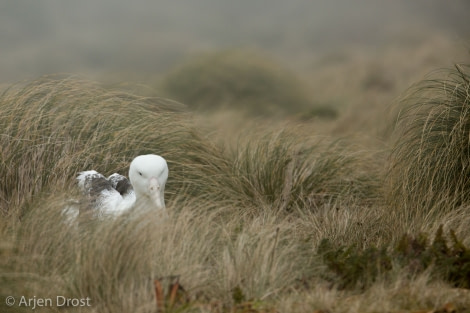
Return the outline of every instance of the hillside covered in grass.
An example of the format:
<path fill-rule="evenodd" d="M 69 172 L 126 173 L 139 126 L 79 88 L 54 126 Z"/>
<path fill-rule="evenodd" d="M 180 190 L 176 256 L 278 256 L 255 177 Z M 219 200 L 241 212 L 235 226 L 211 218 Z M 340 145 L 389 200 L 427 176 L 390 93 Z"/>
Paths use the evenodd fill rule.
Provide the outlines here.
<path fill-rule="evenodd" d="M 385 120 L 379 115 L 381 132 L 381 141 L 365 140 L 338 134 L 337 124 L 345 119 L 299 120 L 295 115 L 285 119 L 274 116 L 259 117 L 254 113 L 222 113 L 212 108 L 196 108 L 166 98 L 146 97 L 72 77 L 51 76 L 8 86 L 0 94 L 0 175 L 2 182 L 0 189 L 0 291 L 2 312 L 29 312 L 31 307 L 16 305 L 8 307 L 3 300 L 8 296 L 52 298 L 58 295 L 76 299 L 91 298 L 91 306 L 61 308 L 71 312 L 157 312 L 157 298 L 162 312 L 372 312 L 396 312 L 426 310 L 433 312 L 468 312 L 470 308 L 470 205 L 468 174 L 470 72 L 466 65 L 456 65 L 412 86 L 396 107 L 396 119 Z M 158 153 L 167 159 L 170 171 L 166 194 L 170 219 L 162 221 L 150 213 L 135 214 L 131 211 L 115 219 L 81 225 L 78 229 L 64 223 L 61 211 L 70 201 L 80 196 L 75 189 L 75 175 L 81 170 L 94 169 L 107 175 L 116 172 L 127 174 L 129 163 L 135 156 L 147 153 Z M 198 97 L 189 87 L 171 85 L 179 81 L 181 70 L 169 74 L 166 84 L 189 91 L 187 102 Z M 49 312 L 54 308 L 38 307 L 36 312 Z M 227 125 L 215 129 L 219 117 Z M 215 80 L 221 84 L 213 87 L 224 90 L 224 81 Z M 254 103 L 263 103 L 257 98 L 246 98 Z M 267 71 L 269 79 L 277 75 Z"/>

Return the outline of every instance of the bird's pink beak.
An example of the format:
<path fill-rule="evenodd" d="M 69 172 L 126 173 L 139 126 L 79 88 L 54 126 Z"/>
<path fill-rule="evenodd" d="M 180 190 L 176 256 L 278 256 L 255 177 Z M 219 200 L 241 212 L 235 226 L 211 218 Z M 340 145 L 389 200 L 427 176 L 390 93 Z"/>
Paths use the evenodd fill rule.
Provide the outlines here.
<path fill-rule="evenodd" d="M 155 204 L 158 208 L 163 209 L 165 208 L 164 203 L 162 198 L 161 187 L 157 179 L 158 178 L 152 177 L 149 181 L 148 190 L 150 197 Z"/>

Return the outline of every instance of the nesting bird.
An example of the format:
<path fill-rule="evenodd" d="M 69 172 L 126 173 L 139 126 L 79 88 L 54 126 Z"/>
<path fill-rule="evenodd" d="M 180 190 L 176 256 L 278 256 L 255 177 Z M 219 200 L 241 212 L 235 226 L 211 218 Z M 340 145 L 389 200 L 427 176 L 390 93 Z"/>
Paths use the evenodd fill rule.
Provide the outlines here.
<path fill-rule="evenodd" d="M 93 170 L 84 171 L 79 173 L 77 177 L 79 188 L 89 202 L 89 207 L 93 215 L 99 218 L 111 216 L 117 216 L 132 209 L 138 209 L 142 208 L 154 210 L 163 216 L 167 216 L 164 198 L 164 191 L 169 172 L 166 161 L 163 157 L 156 155 L 151 154 L 138 156 L 130 163 L 129 175 L 129 179 L 122 175 L 115 173 L 111 175 L 107 178 L 103 175 Z M 79 214 L 78 209 L 69 209 L 64 212 L 68 219 L 75 219 Z"/>

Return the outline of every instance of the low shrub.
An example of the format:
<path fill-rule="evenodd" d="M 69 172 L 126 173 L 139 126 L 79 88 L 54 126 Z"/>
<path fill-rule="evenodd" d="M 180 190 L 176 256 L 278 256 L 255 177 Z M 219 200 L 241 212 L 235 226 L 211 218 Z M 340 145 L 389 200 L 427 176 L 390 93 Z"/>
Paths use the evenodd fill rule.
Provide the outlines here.
<path fill-rule="evenodd" d="M 379 248 L 371 246 L 363 250 L 359 249 L 354 245 L 336 247 L 327 239 L 323 239 L 316 251 L 322 256 L 327 267 L 334 277 L 334 281 L 339 281 L 338 288 L 367 288 L 380 277 L 392 270 L 395 265 L 405 269 L 411 275 L 415 275 L 430 269 L 435 278 L 442 279 L 457 287 L 470 289 L 470 248 L 466 247 L 457 237 L 453 230 L 449 230 L 449 239 L 445 238 L 442 225 L 437 231 L 433 240 L 428 240 L 428 235 L 422 233 L 415 236 L 407 234 L 403 235 L 396 245 L 390 245 Z"/>
<path fill-rule="evenodd" d="M 295 75 L 264 56 L 253 53 L 229 51 L 205 55 L 188 61 L 167 74 L 163 83 L 163 89 L 170 97 L 182 102 L 193 108 L 207 110 L 224 108 L 239 109 L 255 115 L 274 115 L 282 113 L 294 113 L 304 110 L 310 106 L 311 102 L 302 83 Z"/>

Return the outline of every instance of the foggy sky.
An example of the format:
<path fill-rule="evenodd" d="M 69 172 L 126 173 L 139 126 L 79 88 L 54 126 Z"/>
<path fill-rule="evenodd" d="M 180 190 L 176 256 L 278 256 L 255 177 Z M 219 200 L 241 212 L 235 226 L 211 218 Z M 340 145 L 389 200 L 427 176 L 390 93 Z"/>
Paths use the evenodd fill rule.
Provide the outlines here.
<path fill-rule="evenodd" d="M 351 44 L 364 45 L 370 48 L 399 39 L 396 34 L 404 34 L 409 29 L 416 29 L 447 32 L 457 40 L 469 42 L 470 26 L 468 15 L 470 11 L 470 2 L 465 0 L 442 1 L 438 0 L 391 1 L 387 0 L 298 0 L 288 1 L 274 0 L 236 1 L 204 0 L 183 1 L 155 0 L 91 0 L 69 1 L 58 0 L 24 1 L 7 0 L 0 3 L 0 82 L 10 82 L 54 72 L 88 73 L 93 72 L 111 73 L 131 71 L 137 73 L 143 73 L 163 71 L 188 55 L 204 51 L 249 46 L 275 53 L 284 51 L 327 51 L 344 47 Z"/>

